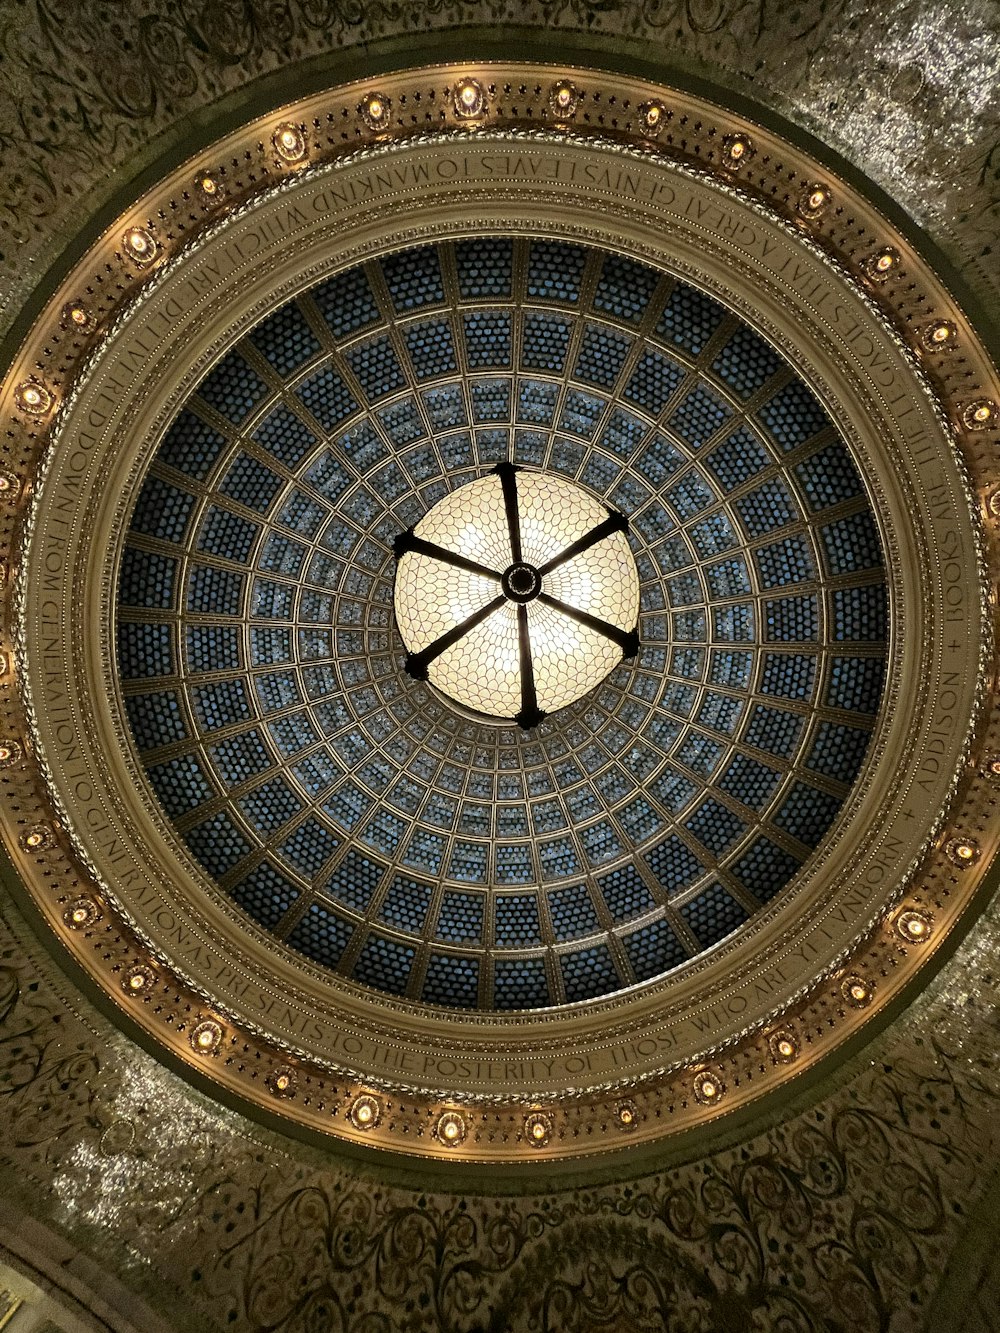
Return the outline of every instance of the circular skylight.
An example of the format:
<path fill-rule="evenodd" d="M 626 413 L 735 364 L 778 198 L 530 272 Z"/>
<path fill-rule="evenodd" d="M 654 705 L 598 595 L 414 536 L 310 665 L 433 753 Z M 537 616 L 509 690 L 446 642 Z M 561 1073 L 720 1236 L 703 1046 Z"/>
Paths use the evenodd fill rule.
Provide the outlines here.
<path fill-rule="evenodd" d="M 862 765 L 882 695 L 886 646 L 885 569 L 866 487 L 833 420 L 780 354 L 745 322 L 690 284 L 616 254 L 563 242 L 487 236 L 395 252 L 323 280 L 254 327 L 205 378 L 165 430 L 135 506 L 118 578 L 117 619 L 119 679 L 138 754 L 165 816 L 216 889 L 284 949 L 352 982 L 413 1002 L 464 1009 L 527 1010 L 586 1001 L 659 977 L 730 937 L 783 892 L 833 825 Z M 457 626 L 481 604 L 472 572 L 396 549 L 410 532 L 499 571 L 507 625 L 550 610 L 533 587 L 639 637 L 634 657 L 604 634 L 587 640 L 601 651 L 536 702 L 549 715 L 529 730 L 496 722 L 523 707 L 516 670 L 483 686 L 482 659 L 468 635 L 457 646 L 471 664 L 455 694 L 490 718 L 461 712 L 405 669 L 439 632 L 420 616 Z M 616 571 L 585 596 L 569 585 L 575 563 L 538 575 L 566 542 L 595 531 L 614 511 L 630 526 L 590 549 Z M 527 540 L 517 569 L 503 494 L 504 476 L 515 479 L 519 506 L 552 497 L 552 537 Z M 536 687 L 549 667 L 531 654 Z"/>
<path fill-rule="evenodd" d="M 453 700 L 478 713 L 514 721 L 526 729 L 539 725 L 546 714 L 575 702 L 599 684 L 623 658 L 636 656 L 639 588 L 635 563 L 627 542 L 627 520 L 563 477 L 527 472 L 506 461 L 489 475 L 443 497 L 416 526 L 394 543 L 399 562 L 394 598 L 397 623 L 408 652 L 405 669 L 416 679 L 427 679 Z"/>

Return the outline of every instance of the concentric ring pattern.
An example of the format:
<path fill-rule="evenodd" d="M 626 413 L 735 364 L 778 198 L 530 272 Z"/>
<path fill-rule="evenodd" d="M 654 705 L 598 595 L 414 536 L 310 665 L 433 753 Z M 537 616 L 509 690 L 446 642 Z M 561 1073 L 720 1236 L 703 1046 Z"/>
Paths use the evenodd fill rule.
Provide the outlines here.
<path fill-rule="evenodd" d="M 267 318 L 212 370 L 164 434 L 134 510 L 119 575 L 117 625 L 120 684 L 136 747 L 163 810 L 199 864 L 240 909 L 298 954 L 369 987 L 431 1005 L 506 1010 L 582 1002 L 661 975 L 733 934 L 786 887 L 829 829 L 863 761 L 883 688 L 887 600 L 880 542 L 862 480 L 833 422 L 779 354 L 755 332 L 695 288 L 617 255 L 557 242 L 484 238 L 398 252 L 327 280 Z M 639 652 L 592 692 L 528 732 L 472 722 L 403 671 L 404 649 L 393 621 L 394 540 L 445 495 L 506 460 L 567 477 L 627 516 L 640 580 Z"/>

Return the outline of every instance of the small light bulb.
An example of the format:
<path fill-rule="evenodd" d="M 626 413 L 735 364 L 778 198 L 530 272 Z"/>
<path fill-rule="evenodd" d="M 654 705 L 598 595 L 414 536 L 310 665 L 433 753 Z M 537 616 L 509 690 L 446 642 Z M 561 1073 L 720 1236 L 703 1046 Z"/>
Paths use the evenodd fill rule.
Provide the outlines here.
<path fill-rule="evenodd" d="M 74 909 L 72 913 L 72 919 L 78 925 L 86 922 L 89 914 L 86 908 L 81 906 Z"/>
<path fill-rule="evenodd" d="M 11 480 L 6 476 L 0 473 L 0 492 L 4 492 L 11 489 Z"/>
<path fill-rule="evenodd" d="M 471 85 L 466 85 L 461 92 L 461 98 L 464 105 L 468 107 L 474 106 L 477 99 L 477 93 L 475 88 Z"/>
<path fill-rule="evenodd" d="M 372 99 L 367 106 L 373 119 L 380 119 L 383 113 L 383 105 L 379 99 Z"/>
<path fill-rule="evenodd" d="M 357 1108 L 356 1116 L 359 1122 L 363 1123 L 368 1123 L 372 1118 L 372 1109 L 369 1104 L 363 1103 Z"/>
<path fill-rule="evenodd" d="M 444 1127 L 445 1138 L 454 1139 L 458 1133 L 458 1127 L 454 1122 L 450 1121 Z"/>
<path fill-rule="evenodd" d="M 861 982 L 854 982 L 850 988 L 850 993 L 853 999 L 857 1001 L 863 1001 L 868 995 L 867 989 Z"/>
<path fill-rule="evenodd" d="M 214 1037 L 210 1030 L 204 1030 L 198 1034 L 197 1040 L 200 1047 L 205 1048 L 210 1047 L 213 1043 Z"/>
<path fill-rule="evenodd" d="M 991 413 L 990 408 L 985 405 L 979 405 L 973 414 L 976 421 L 984 422 L 990 419 Z"/>
<path fill-rule="evenodd" d="M 203 176 L 200 182 L 200 186 L 203 192 L 208 195 L 213 195 L 217 192 L 218 186 L 212 177 L 208 176 Z"/>
<path fill-rule="evenodd" d="M 888 271 L 892 266 L 893 261 L 891 256 L 887 254 L 881 254 L 877 260 L 877 268 L 883 272 Z"/>
<path fill-rule="evenodd" d="M 778 1044 L 779 1053 L 786 1058 L 792 1057 L 795 1053 L 795 1047 L 792 1042 L 786 1039 L 782 1039 Z"/>
<path fill-rule="evenodd" d="M 633 1114 L 629 1108 L 623 1108 L 619 1113 L 621 1122 L 626 1125 L 632 1124 Z"/>
<path fill-rule="evenodd" d="M 0 745 L 0 763 L 8 761 L 12 756 L 12 752 L 11 748 L 5 745 Z"/>
<path fill-rule="evenodd" d="M 37 831 L 29 834 L 26 840 L 27 846 L 31 848 L 39 847 L 44 842 L 44 835 Z"/>
<path fill-rule="evenodd" d="M 949 336 L 949 331 L 948 326 L 942 324 L 934 327 L 931 336 L 933 341 L 937 343 L 941 343 L 947 340 Z"/>
<path fill-rule="evenodd" d="M 141 973 L 134 973 L 129 980 L 129 985 L 132 990 L 137 991 L 142 989 L 145 985 L 145 980 Z"/>
<path fill-rule="evenodd" d="M 655 106 L 651 106 L 647 112 L 646 116 L 647 122 L 651 125 L 655 125 L 659 120 L 660 116 L 660 112 L 659 108 Z"/>
<path fill-rule="evenodd" d="M 826 199 L 825 191 L 817 190 L 811 193 L 809 197 L 809 204 L 814 209 L 818 209 L 822 206 Z"/>
<path fill-rule="evenodd" d="M 702 1083 L 701 1087 L 704 1094 L 709 1097 L 715 1096 L 716 1086 L 711 1080 L 706 1079 Z"/>

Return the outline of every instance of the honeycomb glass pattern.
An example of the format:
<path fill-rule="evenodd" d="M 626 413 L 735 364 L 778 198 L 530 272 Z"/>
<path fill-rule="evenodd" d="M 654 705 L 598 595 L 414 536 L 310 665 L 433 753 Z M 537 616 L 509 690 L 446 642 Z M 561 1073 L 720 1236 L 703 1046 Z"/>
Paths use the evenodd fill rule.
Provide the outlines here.
<path fill-rule="evenodd" d="M 554 240 L 484 236 L 402 250 L 329 277 L 269 313 L 212 369 L 167 427 L 139 489 L 117 581 L 118 678 L 128 721 L 153 800 L 212 892 L 314 973 L 448 1012 L 533 1010 L 582 1003 L 674 973 L 732 938 L 784 889 L 835 825 L 883 709 L 889 605 L 881 531 L 860 469 L 817 397 L 758 331 L 693 286 L 627 257 Z M 616 512 L 628 525 L 541 576 L 548 596 L 637 635 L 635 656 L 540 598 L 499 604 L 418 678 L 406 672 L 407 653 L 434 643 L 434 620 L 458 624 L 493 601 L 515 556 L 504 493 L 515 478 L 523 559 L 541 566 Z M 521 727 L 520 606 L 528 626 L 540 721 Z M 409 532 L 464 558 L 464 567 L 411 550 L 397 560 L 397 539 Z M 456 674 L 465 653 L 466 706 L 447 699 L 442 674 Z M 514 667 L 482 669 L 498 643 Z M 567 665 L 573 688 L 545 688 Z"/>

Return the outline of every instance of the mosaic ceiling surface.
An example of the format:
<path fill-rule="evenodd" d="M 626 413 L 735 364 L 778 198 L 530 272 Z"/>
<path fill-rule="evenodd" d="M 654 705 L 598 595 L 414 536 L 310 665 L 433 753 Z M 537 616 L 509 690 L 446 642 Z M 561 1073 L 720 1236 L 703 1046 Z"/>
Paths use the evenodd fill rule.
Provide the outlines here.
<path fill-rule="evenodd" d="M 311 960 L 374 988 L 447 1007 L 525 1009 L 588 1000 L 664 974 L 726 938 L 783 890 L 829 829 L 862 763 L 882 691 L 887 611 L 880 542 L 861 478 L 823 407 L 767 342 L 698 290 L 630 260 L 562 243 L 485 238 L 402 252 L 332 278 L 265 320 L 211 372 L 165 433 L 134 512 L 119 581 L 118 662 L 132 732 L 154 792 L 198 863 L 254 921 Z M 571 479 L 627 517 L 640 579 L 639 653 L 584 698 L 529 731 L 472 720 L 403 670 L 404 649 L 393 619 L 394 539 L 439 500 L 504 460 Z"/>

